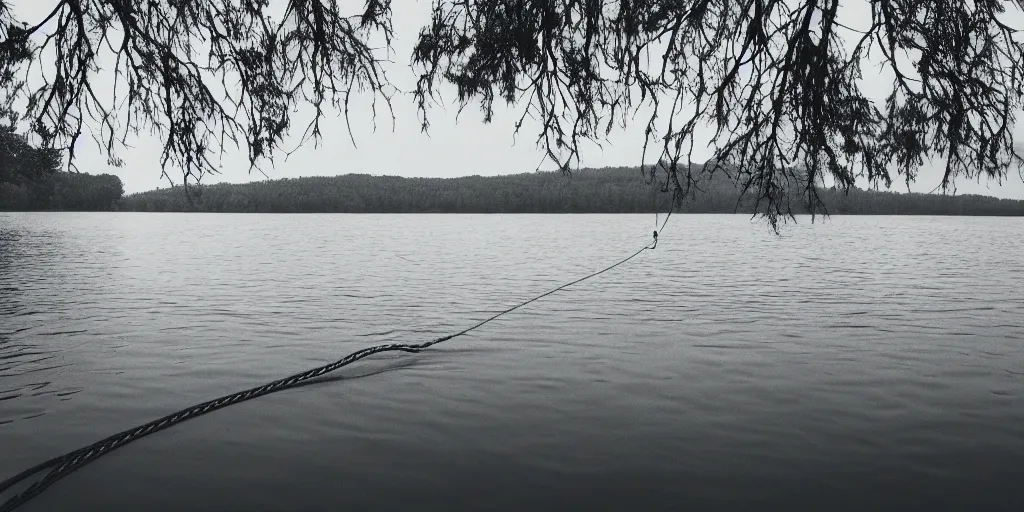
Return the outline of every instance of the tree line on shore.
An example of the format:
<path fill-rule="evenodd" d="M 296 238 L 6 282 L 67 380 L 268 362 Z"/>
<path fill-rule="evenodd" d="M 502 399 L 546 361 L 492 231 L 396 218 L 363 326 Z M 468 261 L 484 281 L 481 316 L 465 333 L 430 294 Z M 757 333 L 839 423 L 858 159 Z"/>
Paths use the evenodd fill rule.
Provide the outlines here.
<path fill-rule="evenodd" d="M 13 211 L 110 211 L 117 210 L 123 194 L 123 184 L 117 176 L 107 174 L 95 175 L 71 172 L 57 172 L 43 180 L 22 184 L 0 184 L 0 210 Z"/>
<path fill-rule="evenodd" d="M 191 187 L 188 193 L 179 186 L 128 195 L 120 201 L 120 210 L 153 212 L 338 213 L 647 213 L 668 210 L 672 196 L 646 180 L 638 168 L 579 169 L 568 176 L 558 172 L 539 172 L 490 177 L 474 176 L 451 178 L 410 178 L 361 174 L 270 180 L 240 184 L 219 184 Z M 1024 215 L 1024 201 L 983 196 L 910 193 L 849 189 L 818 188 L 818 192 L 829 214 L 910 215 Z M 702 181 L 692 195 L 688 195 L 676 211 L 684 213 L 753 213 L 757 207 L 756 198 L 751 195 L 742 196 L 736 183 L 721 174 Z M 794 214 L 807 213 L 798 197 L 792 200 Z"/>
<path fill-rule="evenodd" d="M 33 147 L 24 135 L 16 133 L 13 127 L 0 124 L 0 210 L 17 211 L 52 210 L 100 211 L 116 210 L 123 195 L 123 184 L 117 176 L 107 174 L 93 175 L 84 173 L 60 171 L 62 159 L 58 150 Z"/>
<path fill-rule="evenodd" d="M 45 210 L 175 212 L 343 213 L 647 213 L 668 211 L 673 197 L 647 178 L 652 175 L 632 166 L 577 170 L 570 174 L 550 171 L 486 177 L 478 175 L 454 178 L 409 178 L 361 174 L 270 180 L 240 184 L 220 184 L 160 189 L 123 196 L 123 184 L 117 176 L 60 171 L 62 160 L 58 151 L 34 147 L 11 127 L 0 125 L 0 210 Z M 926 194 L 820 187 L 816 190 L 828 214 L 916 215 L 1024 215 L 1024 202 L 977 195 Z M 721 173 L 704 175 L 675 210 L 684 213 L 756 213 L 761 206 L 755 194 L 741 194 L 739 182 Z M 788 198 L 794 214 L 807 213 L 806 202 L 797 197 Z"/>

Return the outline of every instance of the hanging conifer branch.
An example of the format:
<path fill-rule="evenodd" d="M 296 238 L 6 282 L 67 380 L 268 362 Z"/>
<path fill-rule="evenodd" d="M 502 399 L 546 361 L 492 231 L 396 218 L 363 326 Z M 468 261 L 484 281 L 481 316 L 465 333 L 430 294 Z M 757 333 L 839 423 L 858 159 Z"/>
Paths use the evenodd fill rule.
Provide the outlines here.
<path fill-rule="evenodd" d="M 1009 19 L 1024 20 L 1023 0 L 858 0 L 843 7 L 865 13 L 860 24 L 845 19 L 838 0 L 433 0 L 431 15 L 418 35 L 411 62 L 419 78 L 414 93 L 424 131 L 429 128 L 429 114 L 443 88 L 454 87 L 460 106 L 480 105 L 485 123 L 492 119 L 496 101 L 518 109 L 517 129 L 537 127 L 537 144 L 565 171 L 574 167 L 586 142 L 601 142 L 616 125 L 627 123 L 643 109 L 647 139 L 639 157 L 656 156 L 662 183 L 681 197 L 693 197 L 712 174 L 725 173 L 754 198 L 773 226 L 793 212 L 795 201 L 819 210 L 818 188 L 827 181 L 846 188 L 861 180 L 874 185 L 911 184 L 927 160 L 944 162 L 942 189 L 951 190 L 957 178 L 1002 180 L 1024 163 L 1012 133 L 1024 96 L 1024 39 Z M 218 170 L 217 156 L 231 143 L 246 147 L 251 165 L 278 155 L 298 107 L 312 105 L 315 115 L 302 134 L 319 141 L 321 122 L 328 108 L 347 112 L 354 93 L 364 91 L 390 108 L 394 90 L 384 70 L 392 34 L 390 1 L 367 0 L 360 12 L 343 14 L 338 0 L 114 0 L 57 0 L 44 20 L 15 21 L 7 0 L 0 0 L 0 108 L 9 118 L 18 100 L 26 104 L 23 117 L 44 146 L 66 149 L 74 157 L 74 142 L 88 129 L 117 163 L 117 149 L 139 130 L 155 130 L 163 141 L 162 168 L 182 170 L 187 180 Z M 865 72 L 877 82 L 878 66 L 892 81 L 884 98 L 870 97 L 864 90 Z M 116 77 L 115 106 L 92 85 L 100 73 Z M 711 158 L 695 161 L 695 147 L 711 133 Z M 42 84 L 32 82 L 33 65 L 43 78 Z"/>

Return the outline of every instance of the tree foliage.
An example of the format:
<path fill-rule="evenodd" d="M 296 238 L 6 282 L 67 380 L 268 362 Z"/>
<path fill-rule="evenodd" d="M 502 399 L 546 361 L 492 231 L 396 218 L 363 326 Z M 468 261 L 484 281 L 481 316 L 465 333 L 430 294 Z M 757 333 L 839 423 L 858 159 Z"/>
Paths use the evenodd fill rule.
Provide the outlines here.
<path fill-rule="evenodd" d="M 110 210 L 115 208 L 123 193 L 123 187 L 119 178 L 112 175 L 95 176 L 74 172 L 60 172 L 62 161 L 60 153 L 54 148 L 35 148 L 25 136 L 15 133 L 14 128 L 0 123 L 0 210 Z"/>
<path fill-rule="evenodd" d="M 224 143 L 245 144 L 252 165 L 281 151 L 280 145 L 292 126 L 292 111 L 300 104 L 313 104 L 317 116 L 307 128 L 312 136 L 319 136 L 319 123 L 327 107 L 347 108 L 351 93 L 366 89 L 390 102 L 389 83 L 369 37 L 382 33 L 386 43 L 391 35 L 389 1 L 368 0 L 361 15 L 344 16 L 336 0 L 291 0 L 275 18 L 269 0 L 138 1 L 134 0 L 57 0 L 49 16 L 30 25 L 14 19 L 6 0 L 0 0 L 0 58 L 0 80 L 7 81 L 7 105 L 20 95 L 25 101 L 26 117 L 32 131 L 46 145 L 65 149 L 74 158 L 76 143 L 89 128 L 115 164 L 120 162 L 116 151 L 141 130 L 154 129 L 164 143 L 160 161 L 165 173 L 172 168 L 181 170 L 186 180 L 217 171 Z M 100 75 L 114 81 L 108 96 L 93 85 Z M 30 73 L 32 62 L 41 61 L 39 77 Z"/>
<path fill-rule="evenodd" d="M 408 178 L 359 174 L 266 181 L 256 183 L 204 185 L 196 188 L 191 202 L 182 194 L 179 187 L 150 191 L 126 196 L 119 205 L 122 210 L 152 212 L 172 211 L 274 213 L 665 213 L 671 206 L 671 196 L 661 193 L 660 188 L 639 179 L 639 170 L 635 168 L 578 169 L 568 180 L 559 172 L 542 172 L 490 177 L 473 176 L 457 178 Z M 1024 215 L 1024 202 L 981 196 L 954 196 L 934 194 L 907 194 L 826 188 L 817 191 L 830 212 L 838 214 L 923 215 Z M 689 213 L 754 213 L 755 197 L 742 197 L 739 186 L 723 175 L 716 175 L 705 183 L 705 192 L 680 205 L 679 211 Z M 795 213 L 808 213 L 798 208 Z"/>
<path fill-rule="evenodd" d="M 1002 180 L 1024 160 L 1013 144 L 1013 127 L 1024 96 L 1024 43 L 1007 17 L 1024 13 L 1023 0 L 855 0 L 844 8 L 865 11 L 866 25 L 844 20 L 839 0 L 432 0 L 431 16 L 419 34 L 411 61 L 419 76 L 414 94 L 427 130 L 430 110 L 446 88 L 453 87 L 462 106 L 478 104 L 489 122 L 497 101 L 520 109 L 520 122 L 534 118 L 540 126 L 538 142 L 561 168 L 570 169 L 587 141 L 601 141 L 615 124 L 627 122 L 642 109 L 648 113 L 645 148 L 669 163 L 659 178 L 680 196 L 693 198 L 714 175 L 723 174 L 738 184 L 773 223 L 799 206 L 814 211 L 822 205 L 818 191 L 825 178 L 847 189 L 861 176 L 872 184 L 911 183 L 927 159 L 944 161 L 943 190 L 959 177 Z M 297 105 L 313 105 L 316 115 L 303 133 L 317 138 L 325 107 L 346 111 L 352 94 L 364 90 L 389 106 L 393 93 L 384 68 L 392 36 L 390 0 L 367 0 L 359 12 L 345 13 L 338 0 L 58 0 L 47 18 L 23 23 L 0 2 L 0 106 L 25 99 L 28 124 L 44 144 L 72 151 L 85 126 L 93 129 L 115 161 L 117 147 L 138 129 L 155 128 L 163 140 L 163 169 L 181 169 L 187 181 L 218 169 L 215 159 L 226 142 L 244 144 L 252 164 L 281 153 Z M 883 100 L 865 93 L 863 73 L 878 77 L 872 61 L 893 79 Z M 713 134 L 710 165 L 692 165 L 702 129 Z M 112 98 L 105 101 L 91 84 L 100 73 L 117 78 Z M 33 61 L 56 63 L 37 86 L 25 72 Z"/>
<path fill-rule="evenodd" d="M 96 175 L 74 172 L 56 172 L 44 176 L 13 183 L 0 183 L 0 210 L 26 211 L 49 210 L 80 211 L 109 211 L 117 209 L 123 194 L 123 184 L 117 176 L 106 174 Z"/>
<path fill-rule="evenodd" d="M 427 67 L 416 93 L 428 98 L 439 77 L 456 85 L 463 103 L 478 98 L 489 117 L 495 99 L 527 104 L 527 112 L 543 122 L 542 145 L 557 151 L 553 158 L 578 158 L 581 141 L 592 139 L 645 102 L 654 108 L 647 125 L 648 143 L 656 142 L 675 190 L 692 193 L 710 175 L 721 171 L 735 178 L 773 220 L 792 211 L 790 188 L 802 187 L 805 206 L 818 206 L 817 186 L 825 174 L 842 187 L 851 187 L 858 177 L 889 186 L 896 175 L 911 183 L 926 158 L 939 157 L 946 161 L 943 189 L 957 176 L 1003 178 L 1011 166 L 1024 164 L 1013 144 L 1013 124 L 1024 93 L 1024 46 L 1013 28 L 1001 21 L 1007 2 L 992 0 L 873 0 L 854 3 L 870 12 L 870 25 L 856 29 L 839 19 L 839 0 L 621 0 L 610 4 L 592 0 L 501 0 L 484 2 L 444 0 L 435 2 L 432 24 L 422 33 L 414 58 Z M 889 95 L 880 106 L 863 92 L 862 73 L 871 55 L 895 76 Z M 697 132 L 709 124 L 714 133 L 715 153 L 709 166 L 691 166 Z"/>
<path fill-rule="evenodd" d="M 0 183 L 19 183 L 43 178 L 57 171 L 62 164 L 59 152 L 51 149 L 33 147 L 24 136 L 16 133 L 12 127 L 0 124 Z"/>

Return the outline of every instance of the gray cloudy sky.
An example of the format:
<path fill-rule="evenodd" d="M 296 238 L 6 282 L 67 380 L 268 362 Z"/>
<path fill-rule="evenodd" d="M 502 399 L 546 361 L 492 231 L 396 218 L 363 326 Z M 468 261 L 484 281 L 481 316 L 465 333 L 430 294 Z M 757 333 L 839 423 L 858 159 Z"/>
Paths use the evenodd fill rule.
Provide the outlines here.
<path fill-rule="evenodd" d="M 553 167 L 534 143 L 537 131 L 535 126 L 525 125 L 518 138 L 512 137 L 517 113 L 503 108 L 497 111 L 493 123 L 484 125 L 479 110 L 469 106 L 457 119 L 455 104 L 433 110 L 430 134 L 421 134 L 412 96 L 399 94 L 394 97 L 395 126 L 393 131 L 387 114 L 377 118 L 377 131 L 373 131 L 368 94 L 363 101 L 354 101 L 351 119 L 357 147 L 352 146 L 342 117 L 325 120 L 320 148 L 309 144 L 297 150 L 287 160 L 279 159 L 274 167 L 264 166 L 263 170 L 272 179 L 290 177 L 360 173 L 383 175 L 442 177 L 509 174 L 534 171 L 540 163 L 545 170 Z M 110 167 L 91 139 L 83 138 L 78 163 L 80 170 L 91 173 L 111 173 L 120 176 L 128 193 L 168 186 L 166 180 L 161 180 L 159 164 L 160 143 L 155 137 L 141 136 L 132 141 L 134 147 L 119 153 L 127 165 L 121 168 Z M 391 83 L 410 92 L 416 79 L 407 65 L 412 45 L 421 25 L 429 20 L 430 1 L 395 1 L 394 25 L 396 33 L 394 65 L 389 68 Z M 582 164 L 586 166 L 637 165 L 641 157 L 645 118 L 638 118 L 638 122 L 624 130 L 613 131 L 603 149 L 592 145 L 583 155 Z M 257 171 L 249 171 L 245 150 L 230 150 L 224 158 L 222 174 L 205 177 L 203 183 L 230 182 L 235 183 L 266 179 Z M 958 193 L 977 193 L 1001 197 L 1024 198 L 1024 180 L 1013 171 L 1005 183 L 957 181 Z M 14 0 L 16 14 L 23 20 L 31 22 L 42 19 L 55 5 L 54 0 Z M 921 172 L 912 190 L 925 192 L 933 190 L 941 181 L 941 171 L 938 165 L 930 165 Z M 851 26 L 865 25 L 867 4 L 865 0 L 854 0 L 843 7 L 844 17 Z M 872 77 L 873 70 L 865 70 L 867 92 L 881 98 L 891 83 L 885 77 Z M 1024 142 L 1024 129 L 1019 122 L 1015 133 L 1020 142 Z M 711 152 L 703 151 L 694 158 L 707 158 Z M 181 178 L 176 171 L 168 171 L 179 183 Z M 1018 13 L 1013 20 L 1024 20 Z"/>

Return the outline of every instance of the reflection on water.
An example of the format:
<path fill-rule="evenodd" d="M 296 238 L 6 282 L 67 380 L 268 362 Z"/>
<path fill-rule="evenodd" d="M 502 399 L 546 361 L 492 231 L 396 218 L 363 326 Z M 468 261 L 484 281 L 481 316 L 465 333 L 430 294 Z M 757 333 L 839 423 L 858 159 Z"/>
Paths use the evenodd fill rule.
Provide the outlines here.
<path fill-rule="evenodd" d="M 743 216 L 679 216 L 664 233 L 657 249 L 614 271 L 546 298 L 424 354 L 378 355 L 317 382 L 202 417 L 123 448 L 58 483 L 23 510 L 298 510 L 443 508 L 468 510 L 753 508 L 1021 510 L 1024 506 L 1024 279 L 1024 223 L 1019 219 L 837 217 L 823 224 L 800 223 L 778 239 Z M 623 215 L 334 215 L 0 214 L 0 477 L 183 407 L 331 361 L 355 349 L 388 341 L 418 342 L 460 330 L 505 307 L 626 256 L 648 240 L 651 217 Z"/>

